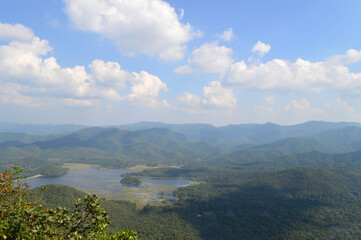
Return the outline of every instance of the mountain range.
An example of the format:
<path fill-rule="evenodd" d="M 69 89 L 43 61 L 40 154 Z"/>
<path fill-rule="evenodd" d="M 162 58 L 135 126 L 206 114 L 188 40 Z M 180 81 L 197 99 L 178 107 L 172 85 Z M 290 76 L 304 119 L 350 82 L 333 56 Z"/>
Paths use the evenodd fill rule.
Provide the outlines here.
<path fill-rule="evenodd" d="M 49 133 L 54 133 L 54 129 L 61 129 L 65 127 L 66 131 L 58 135 L 31 135 L 27 133 L 7 132 L 0 132 L 0 163 L 9 165 L 8 159 L 20 159 L 26 157 L 36 157 L 43 160 L 56 159 L 63 162 L 89 162 L 109 167 L 122 167 L 140 164 L 153 165 L 182 165 L 190 163 L 199 163 L 210 162 L 214 164 L 227 164 L 243 166 L 253 165 L 258 166 L 265 163 L 279 161 L 285 161 L 284 157 L 294 158 L 294 154 L 301 154 L 315 152 L 333 154 L 356 152 L 361 150 L 361 124 L 344 122 L 337 123 L 312 121 L 297 125 L 283 126 L 271 123 L 261 124 L 245 124 L 216 127 L 206 124 L 172 124 L 145 122 L 127 125 L 107 127 L 87 127 L 76 125 L 51 125 Z M 49 129 L 49 126 L 33 125 L 15 125 L 20 129 L 27 129 L 31 132 L 40 129 Z M 287 164 L 286 165 L 299 166 L 296 164 Z M 72 129 L 72 133 L 66 133 Z"/>

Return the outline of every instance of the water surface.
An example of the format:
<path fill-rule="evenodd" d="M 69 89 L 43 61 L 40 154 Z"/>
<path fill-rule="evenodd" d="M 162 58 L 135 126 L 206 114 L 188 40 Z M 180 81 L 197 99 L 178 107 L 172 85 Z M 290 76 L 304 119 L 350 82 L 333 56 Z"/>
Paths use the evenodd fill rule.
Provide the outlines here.
<path fill-rule="evenodd" d="M 138 202 L 145 203 L 155 202 L 165 196 L 169 196 L 176 188 L 189 185 L 193 183 L 193 181 L 187 179 L 161 178 L 162 179 L 154 178 L 141 178 L 143 184 L 139 186 L 125 186 L 120 183 L 121 178 L 122 180 L 121 174 L 135 172 L 140 170 L 120 169 L 105 169 L 94 167 L 89 168 L 77 168 L 73 169 L 63 176 L 53 177 L 44 177 L 30 178 L 23 181 L 27 183 L 33 188 L 49 184 L 67 185 L 81 190 L 88 193 L 94 193 L 102 197 L 117 199 L 133 200 Z"/>

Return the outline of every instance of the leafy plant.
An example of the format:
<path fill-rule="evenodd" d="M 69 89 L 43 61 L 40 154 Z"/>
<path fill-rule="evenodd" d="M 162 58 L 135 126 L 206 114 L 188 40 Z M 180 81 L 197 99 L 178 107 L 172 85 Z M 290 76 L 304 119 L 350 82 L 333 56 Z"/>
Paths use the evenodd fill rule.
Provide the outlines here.
<path fill-rule="evenodd" d="M 77 199 L 73 210 L 69 210 L 65 208 L 50 209 L 43 206 L 39 200 L 31 201 L 27 200 L 28 190 L 29 186 L 21 181 L 21 177 L 22 169 L 14 167 L 14 171 L 5 170 L 0 176 L 0 238 L 5 239 L 105 239 L 110 240 L 114 239 L 127 240 L 137 239 L 137 232 L 125 229 L 121 230 L 114 234 L 108 232 L 108 227 L 110 223 L 108 215 L 100 205 L 97 195 L 88 195 L 83 199 Z"/>

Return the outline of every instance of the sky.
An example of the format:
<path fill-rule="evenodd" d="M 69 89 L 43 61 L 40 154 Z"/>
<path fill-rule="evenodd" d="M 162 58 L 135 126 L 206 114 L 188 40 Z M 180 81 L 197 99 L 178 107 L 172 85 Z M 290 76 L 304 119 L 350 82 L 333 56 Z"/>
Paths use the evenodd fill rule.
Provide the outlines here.
<path fill-rule="evenodd" d="M 66 0 L 0 0 L 0 122 L 102 125 L 112 125 L 146 121 L 154 121 L 170 123 L 208 123 L 218 126 L 231 124 L 272 122 L 284 125 L 301 123 L 312 120 L 361 122 L 361 0 L 308 0 L 300 1 L 278 0 Z"/>

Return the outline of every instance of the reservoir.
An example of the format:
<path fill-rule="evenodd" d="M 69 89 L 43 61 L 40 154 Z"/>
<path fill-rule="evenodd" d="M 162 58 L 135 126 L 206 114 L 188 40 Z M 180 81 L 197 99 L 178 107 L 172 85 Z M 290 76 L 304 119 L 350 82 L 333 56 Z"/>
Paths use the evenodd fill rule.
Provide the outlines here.
<path fill-rule="evenodd" d="M 24 180 L 27 183 L 33 188 L 50 184 L 67 185 L 83 191 L 86 193 L 93 193 L 108 199 L 118 199 L 129 200 L 141 205 L 150 203 L 155 204 L 166 201 L 172 198 L 171 194 L 176 188 L 190 185 L 194 183 L 193 181 L 187 179 L 159 178 L 140 178 L 143 183 L 139 186 L 125 186 L 120 183 L 121 178 L 122 180 L 121 174 L 136 172 L 140 170 L 120 169 L 106 169 L 95 167 L 90 167 L 88 168 L 73 168 L 66 175 L 55 177 L 37 177 Z"/>

